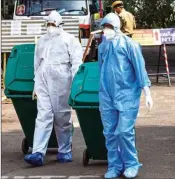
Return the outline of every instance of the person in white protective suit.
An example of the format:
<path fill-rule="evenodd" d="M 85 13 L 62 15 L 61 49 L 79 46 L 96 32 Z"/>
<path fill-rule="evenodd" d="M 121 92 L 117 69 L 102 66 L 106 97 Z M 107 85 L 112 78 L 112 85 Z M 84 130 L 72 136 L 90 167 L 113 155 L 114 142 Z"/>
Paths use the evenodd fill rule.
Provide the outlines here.
<path fill-rule="evenodd" d="M 72 161 L 72 154 L 71 150 L 72 140 L 72 130 L 71 109 L 68 103 L 68 99 L 73 78 L 82 62 L 83 52 L 81 45 L 78 40 L 72 35 L 64 31 L 62 27 L 62 19 L 60 15 L 55 10 L 47 17 L 47 34 L 44 35 L 39 39 L 35 49 L 34 65 L 35 83 L 33 97 L 36 93 L 37 99 L 37 106 L 38 112 L 36 120 L 35 128 L 32 154 L 26 155 L 24 159 L 29 164 L 36 166 L 42 166 L 44 157 L 46 153 L 47 148 L 49 139 L 54 125 L 58 146 L 58 151 L 57 158 L 58 162 L 63 163 Z"/>
<path fill-rule="evenodd" d="M 151 86 L 145 67 L 144 59 L 139 44 L 123 34 L 120 30 L 120 21 L 118 16 L 114 13 L 110 13 L 105 16 L 101 23 L 105 39 L 103 40 L 98 49 L 98 57 L 100 68 L 100 87 L 99 94 L 100 112 L 104 130 L 103 131 L 106 141 L 106 147 L 108 151 L 108 170 L 104 177 L 106 179 L 116 178 L 123 174 L 127 178 L 134 178 L 137 176 L 139 169 L 143 164 L 139 163 L 135 142 L 135 124 L 138 112 L 140 101 L 140 97 L 143 88 L 146 98 L 146 106 L 150 109 L 152 108 L 153 104 L 149 87 Z"/>

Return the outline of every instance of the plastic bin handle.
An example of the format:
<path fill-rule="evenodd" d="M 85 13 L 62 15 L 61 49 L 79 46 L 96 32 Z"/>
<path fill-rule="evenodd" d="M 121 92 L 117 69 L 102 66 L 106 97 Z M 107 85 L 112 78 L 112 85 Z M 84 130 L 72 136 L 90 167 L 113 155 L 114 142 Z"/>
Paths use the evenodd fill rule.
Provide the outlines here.
<path fill-rule="evenodd" d="M 10 57 L 11 58 L 16 58 L 17 54 L 17 49 L 14 49 L 11 54 Z"/>
<path fill-rule="evenodd" d="M 79 73 L 77 74 L 84 73 L 85 69 L 85 66 L 81 66 L 78 72 Z"/>

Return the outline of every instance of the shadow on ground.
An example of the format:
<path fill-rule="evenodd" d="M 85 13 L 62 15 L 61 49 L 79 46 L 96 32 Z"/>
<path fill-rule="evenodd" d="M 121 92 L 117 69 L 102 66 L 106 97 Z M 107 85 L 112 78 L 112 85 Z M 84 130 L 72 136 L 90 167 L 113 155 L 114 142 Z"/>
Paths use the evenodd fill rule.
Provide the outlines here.
<path fill-rule="evenodd" d="M 46 157 L 45 162 L 45 167 L 33 168 L 24 163 L 23 159 L 23 155 L 21 149 L 21 143 L 23 136 L 22 131 L 15 131 L 7 133 L 2 133 L 2 175 L 11 176 L 16 176 L 45 175 L 64 175 L 68 176 L 75 175 L 73 176 L 82 175 L 103 175 L 106 169 L 107 165 L 107 161 L 90 161 L 90 165 L 86 167 L 82 167 L 82 157 L 83 151 L 86 147 L 84 141 L 81 130 L 80 128 L 76 128 L 74 133 L 73 148 L 73 163 L 65 164 L 58 164 L 55 159 L 56 155 L 56 150 L 49 150 Z M 144 166 L 141 170 L 138 178 L 175 178 L 175 127 L 169 126 L 162 127 L 154 126 L 149 126 L 145 127 L 140 125 L 136 130 L 137 136 L 137 142 L 136 142 L 139 154 L 140 162 L 142 162 Z M 96 144 L 98 146 L 98 140 Z"/>

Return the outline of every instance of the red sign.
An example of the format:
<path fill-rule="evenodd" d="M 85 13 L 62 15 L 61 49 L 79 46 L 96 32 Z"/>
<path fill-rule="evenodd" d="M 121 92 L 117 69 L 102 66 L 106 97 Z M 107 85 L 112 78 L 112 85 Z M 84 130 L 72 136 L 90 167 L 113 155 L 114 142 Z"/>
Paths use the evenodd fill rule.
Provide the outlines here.
<path fill-rule="evenodd" d="M 17 7 L 17 14 L 19 15 L 23 15 L 25 12 L 25 5 L 20 5 L 18 6 Z"/>

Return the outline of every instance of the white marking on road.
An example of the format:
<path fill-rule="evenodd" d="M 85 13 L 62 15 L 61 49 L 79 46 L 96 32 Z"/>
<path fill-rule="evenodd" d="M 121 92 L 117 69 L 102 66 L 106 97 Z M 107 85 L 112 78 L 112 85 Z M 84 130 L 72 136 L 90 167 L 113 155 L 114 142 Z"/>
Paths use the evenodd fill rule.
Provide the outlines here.
<path fill-rule="evenodd" d="M 41 179 L 47 179 L 60 178 L 66 178 L 66 176 L 29 176 L 28 178 L 34 179 L 41 178 L 39 179 L 43 178 Z"/>
<path fill-rule="evenodd" d="M 7 99 L 5 95 L 4 97 L 2 97 L 1 101 L 3 101 Z"/>
<path fill-rule="evenodd" d="M 2 176 L 1 179 L 8 179 L 10 177 L 8 176 Z"/>
<path fill-rule="evenodd" d="M 83 176 L 79 175 L 81 176 L 68 176 L 70 177 L 66 176 L 16 176 L 12 177 L 6 176 L 2 176 L 1 179 L 9 179 L 9 178 L 13 179 L 11 178 L 16 179 L 54 179 L 55 177 L 55 179 L 59 178 L 57 179 L 61 178 L 63 179 L 67 177 L 69 178 L 67 179 L 75 179 L 90 178 L 95 178 L 93 179 L 98 178 L 100 178 L 100 176 L 96 175 L 81 175 Z"/>
<path fill-rule="evenodd" d="M 44 176 L 40 177 L 43 179 L 47 179 L 60 178 L 66 178 L 66 176 Z"/>
<path fill-rule="evenodd" d="M 85 176 L 70 176 L 69 179 L 75 179 L 88 178 L 99 178 L 101 176 L 96 176 L 89 175 Z"/>

